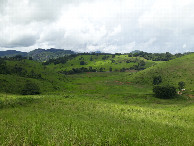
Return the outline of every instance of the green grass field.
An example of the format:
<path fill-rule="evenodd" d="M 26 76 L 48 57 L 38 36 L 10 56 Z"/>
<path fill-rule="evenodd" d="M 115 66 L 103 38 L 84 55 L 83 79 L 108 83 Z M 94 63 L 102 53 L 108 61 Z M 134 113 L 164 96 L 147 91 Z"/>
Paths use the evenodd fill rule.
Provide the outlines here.
<path fill-rule="evenodd" d="M 113 71 L 122 69 L 123 68 L 129 68 L 133 66 L 133 65 L 137 65 L 139 60 L 144 60 L 146 64 L 145 63 L 145 68 L 151 67 L 152 66 L 161 62 L 162 61 L 155 61 L 147 60 L 141 57 L 128 57 L 128 55 L 117 55 L 113 58 L 112 59 L 112 55 L 107 55 L 105 56 L 109 57 L 108 58 L 104 60 L 102 58 L 106 55 L 101 55 L 95 56 L 97 55 L 80 55 L 70 60 L 65 64 L 54 65 L 54 64 L 48 66 L 58 71 L 64 70 L 70 70 L 73 68 L 78 68 L 85 67 L 87 68 L 92 67 L 97 69 L 101 68 L 99 67 L 105 68 L 105 71 L 109 71 L 109 68 L 112 67 Z M 80 61 L 82 61 L 86 62 L 86 65 L 80 65 Z M 127 60 L 133 61 L 137 61 L 135 62 L 126 63 Z M 90 59 L 92 56 L 92 62 Z M 112 62 L 113 61 L 115 62 Z"/>
<path fill-rule="evenodd" d="M 44 79 L 29 79 L 38 84 L 43 92 L 41 95 L 22 95 L 16 94 L 0 93 L 0 145 L 168 145 L 173 145 L 194 146 L 194 98 L 187 95 L 194 95 L 193 83 L 186 80 L 193 79 L 192 74 L 193 72 L 191 63 L 194 57 L 190 55 L 167 62 L 159 62 L 154 66 L 139 72 L 105 72 L 85 73 L 63 76 L 56 73 L 62 64 L 56 65 L 56 70 L 53 69 L 54 65 L 49 65 L 45 70 L 40 66 L 35 66 L 35 71 L 39 73 L 45 72 Z M 156 74 L 158 68 L 158 74 L 162 76 L 164 83 L 168 82 L 166 76 L 169 76 L 169 83 L 176 83 L 177 79 L 186 82 L 186 90 L 184 94 L 168 100 L 155 98 L 152 90 L 153 86 L 150 82 L 151 78 Z M 0 78 L 8 80 L 9 82 L 13 81 L 13 86 L 19 87 L 26 78 L 12 75 L 1 75 Z M 183 73 L 187 74 L 183 78 L 175 77 L 178 73 L 181 77 Z M 61 90 L 54 90 L 53 86 L 58 86 Z M 25 68 L 28 68 L 29 63 L 27 63 Z"/>
<path fill-rule="evenodd" d="M 10 95 L 1 94 L 0 97 L 0 144 L 3 145 L 194 145 L 193 135 L 194 137 L 194 106 L 193 99 L 187 99 L 183 97 L 169 100 L 165 100 L 154 98 L 150 87 L 138 85 L 133 85 L 133 83 L 124 83 L 125 78 L 127 73 L 92 73 L 86 74 L 74 75 L 68 75 L 69 82 L 66 86 L 66 91 L 54 94 L 33 96 Z"/>

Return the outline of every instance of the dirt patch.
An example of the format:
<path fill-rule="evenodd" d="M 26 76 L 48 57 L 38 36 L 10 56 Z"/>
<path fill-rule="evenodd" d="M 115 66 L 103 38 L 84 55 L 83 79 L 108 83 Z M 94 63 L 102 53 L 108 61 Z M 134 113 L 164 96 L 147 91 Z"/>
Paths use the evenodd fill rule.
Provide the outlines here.
<path fill-rule="evenodd" d="M 190 95 L 186 95 L 190 98 L 194 98 L 194 95 L 188 94 Z"/>

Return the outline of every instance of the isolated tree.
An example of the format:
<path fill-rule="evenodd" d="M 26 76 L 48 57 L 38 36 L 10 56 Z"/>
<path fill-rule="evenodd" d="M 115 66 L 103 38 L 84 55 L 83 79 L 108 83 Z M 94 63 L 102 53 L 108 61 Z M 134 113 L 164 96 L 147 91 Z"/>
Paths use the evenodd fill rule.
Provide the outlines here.
<path fill-rule="evenodd" d="M 153 91 L 155 94 L 155 95 L 157 98 L 168 99 L 175 97 L 176 93 L 176 88 L 174 86 L 170 86 L 169 85 L 165 86 L 154 86 Z"/>

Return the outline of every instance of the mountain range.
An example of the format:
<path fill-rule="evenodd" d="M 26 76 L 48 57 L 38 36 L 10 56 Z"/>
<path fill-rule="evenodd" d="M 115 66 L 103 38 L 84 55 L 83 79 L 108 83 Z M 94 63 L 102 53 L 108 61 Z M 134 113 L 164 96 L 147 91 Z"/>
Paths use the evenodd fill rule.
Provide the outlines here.
<path fill-rule="evenodd" d="M 55 48 L 45 49 L 37 48 L 39 49 L 32 50 L 34 51 L 27 52 L 23 52 L 14 50 L 0 51 L 0 57 L 12 57 L 18 55 L 20 55 L 24 57 L 32 57 L 33 60 L 40 61 L 46 61 L 50 59 L 54 59 L 56 58 L 66 56 L 64 55 L 76 54 L 75 52 L 70 50 L 56 49 Z"/>

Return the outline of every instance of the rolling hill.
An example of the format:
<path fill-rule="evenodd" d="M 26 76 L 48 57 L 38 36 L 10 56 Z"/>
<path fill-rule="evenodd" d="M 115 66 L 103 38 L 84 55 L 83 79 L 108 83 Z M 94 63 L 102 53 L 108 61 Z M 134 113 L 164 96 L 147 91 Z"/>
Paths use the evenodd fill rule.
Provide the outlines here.
<path fill-rule="evenodd" d="M 1 68 L 0 81 L 0 92 L 5 92 L 17 94 L 20 94 L 22 89 L 27 81 L 30 81 L 36 84 L 40 87 L 41 93 L 44 93 L 55 92 L 59 90 L 64 90 L 65 79 L 64 75 L 56 73 L 56 72 L 48 67 L 44 66 L 40 63 L 35 61 L 24 59 L 22 60 L 7 60 L 5 61 L 4 72 Z"/>
<path fill-rule="evenodd" d="M 171 84 L 177 86 L 178 84 L 178 82 L 182 81 L 186 83 L 186 89 L 194 91 L 194 53 L 188 55 L 186 55 L 180 58 L 175 59 L 153 66 L 135 74 L 136 75 L 132 76 L 132 81 L 142 84 L 147 84 L 152 85 L 153 77 L 157 76 L 161 76 L 163 81 L 163 84 Z"/>
<path fill-rule="evenodd" d="M 142 69 L 150 67 L 154 65 L 154 64 L 161 63 L 161 61 L 155 61 L 147 60 L 142 57 L 128 57 L 128 55 L 101 55 L 97 54 L 99 55 L 78 55 L 74 57 L 73 57 L 64 63 L 60 63 L 56 65 L 55 62 L 50 64 L 49 66 L 57 71 L 67 71 L 77 68 L 83 68 L 81 67 L 88 68 L 92 68 L 96 70 L 96 71 L 100 71 L 100 68 L 102 68 L 101 72 L 102 71 L 110 71 L 110 68 L 112 68 L 112 71 L 121 71 L 124 67 L 124 70 L 122 71 L 128 70 L 131 68 L 137 69 L 138 63 L 140 63 L 142 61 L 146 62 L 144 63 L 146 64 L 142 65 Z"/>

